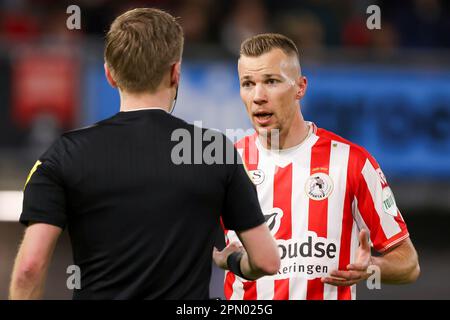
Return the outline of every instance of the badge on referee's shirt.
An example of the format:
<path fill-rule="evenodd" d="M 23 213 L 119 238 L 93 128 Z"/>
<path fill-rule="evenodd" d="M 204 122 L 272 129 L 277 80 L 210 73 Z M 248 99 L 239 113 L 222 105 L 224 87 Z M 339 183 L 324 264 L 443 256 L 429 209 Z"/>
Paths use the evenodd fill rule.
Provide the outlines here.
<path fill-rule="evenodd" d="M 25 183 L 24 188 L 25 189 L 29 181 L 34 173 L 37 169 L 38 166 L 41 165 L 41 161 L 37 160 L 33 167 L 30 171 L 28 175 Z"/>

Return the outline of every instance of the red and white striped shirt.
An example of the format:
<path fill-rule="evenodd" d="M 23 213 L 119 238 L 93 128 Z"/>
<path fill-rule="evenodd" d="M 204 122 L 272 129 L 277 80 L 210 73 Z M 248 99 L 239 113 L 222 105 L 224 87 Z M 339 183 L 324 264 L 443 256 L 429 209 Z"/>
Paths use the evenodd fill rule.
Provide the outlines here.
<path fill-rule="evenodd" d="M 248 173 L 256 186 L 260 203 L 268 225 L 278 244 L 281 257 L 281 267 L 277 275 L 264 277 L 256 281 L 246 281 L 227 271 L 225 277 L 225 298 L 230 299 L 355 299 L 355 285 L 351 287 L 338 287 L 321 283 L 320 278 L 327 275 L 334 269 L 345 270 L 348 264 L 354 262 L 358 241 L 359 230 L 363 228 L 369 231 L 371 243 L 376 250 L 381 252 L 397 244 L 409 236 L 406 225 L 396 206 L 392 192 L 377 162 L 365 149 L 323 129 L 319 129 L 311 122 L 312 131 L 303 143 L 296 147 L 278 152 L 268 150 L 261 145 L 256 134 L 244 138 L 235 145 L 241 154 Z M 239 241 L 234 231 L 226 231 L 226 242 Z"/>

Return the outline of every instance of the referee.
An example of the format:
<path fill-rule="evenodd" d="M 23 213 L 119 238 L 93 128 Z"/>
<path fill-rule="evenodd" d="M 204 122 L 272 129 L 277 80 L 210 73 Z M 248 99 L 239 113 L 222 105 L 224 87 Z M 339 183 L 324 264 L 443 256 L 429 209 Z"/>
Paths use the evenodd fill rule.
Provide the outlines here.
<path fill-rule="evenodd" d="M 199 129 L 171 115 L 179 83 L 183 36 L 181 27 L 171 15 L 156 9 L 142 8 L 128 11 L 115 19 L 106 37 L 105 54 L 105 72 L 108 82 L 119 90 L 121 103 L 119 113 L 90 127 L 65 133 L 38 159 L 26 182 L 21 223 L 28 225 L 14 265 L 10 290 L 10 299 L 42 299 L 46 276 L 56 242 L 63 229 L 67 227 L 72 244 L 74 264 L 81 269 L 81 288 L 74 290 L 73 299 L 208 299 L 212 254 L 225 260 L 224 266 L 243 278 L 252 279 L 277 272 L 280 262 L 277 247 L 265 223 L 255 191 L 243 167 L 235 161 L 231 164 L 178 164 L 173 161 L 173 150 L 178 142 L 172 140 L 173 131 L 182 130 L 194 136 L 194 131 Z M 220 227 L 220 217 L 227 229 L 236 230 L 245 249 L 232 245 L 220 252 L 213 248 L 215 237 Z M 198 152 L 192 140 L 189 151 Z M 239 157 L 235 149 L 231 148 L 235 159 Z"/>

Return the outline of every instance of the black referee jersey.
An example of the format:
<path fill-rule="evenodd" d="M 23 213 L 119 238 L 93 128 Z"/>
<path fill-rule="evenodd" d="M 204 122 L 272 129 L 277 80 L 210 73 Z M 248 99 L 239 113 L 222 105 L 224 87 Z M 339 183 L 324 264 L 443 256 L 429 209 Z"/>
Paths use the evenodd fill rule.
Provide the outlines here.
<path fill-rule="evenodd" d="M 160 109 L 145 109 L 119 113 L 90 127 L 65 133 L 40 157 L 24 190 L 23 211 L 19 220 L 26 225 L 30 222 L 41 222 L 68 229 L 73 250 L 73 263 L 81 268 L 81 289 L 74 290 L 73 299 L 205 299 L 209 297 L 209 284 L 211 269 L 213 244 L 220 226 L 220 216 L 226 228 L 232 230 L 245 230 L 262 224 L 264 220 L 255 190 L 241 164 L 175 164 L 171 157 L 173 149 L 180 143 L 171 139 L 174 129 L 186 129 L 191 135 L 192 160 L 195 152 L 194 127 Z M 200 151 L 204 150 L 210 142 L 202 142 Z M 231 148 L 237 157 L 236 149 Z"/>

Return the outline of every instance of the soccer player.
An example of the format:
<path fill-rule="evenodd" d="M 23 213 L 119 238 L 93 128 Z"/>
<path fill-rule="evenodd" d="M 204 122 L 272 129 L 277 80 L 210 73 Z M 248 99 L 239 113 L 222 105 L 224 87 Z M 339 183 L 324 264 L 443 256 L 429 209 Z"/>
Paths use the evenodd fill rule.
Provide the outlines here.
<path fill-rule="evenodd" d="M 260 203 L 270 229 L 277 241 L 281 257 L 281 266 L 276 275 L 262 278 L 256 281 L 246 281 L 227 271 L 225 281 L 225 295 L 227 299 L 355 299 L 355 284 L 368 278 L 372 271 L 381 271 L 381 282 L 394 284 L 409 283 L 416 280 L 420 272 L 417 254 L 410 239 L 405 222 L 396 205 L 392 191 L 376 160 L 363 148 L 303 119 L 300 103 L 306 92 L 307 80 L 301 73 L 297 48 L 291 40 L 280 34 L 261 34 L 248 39 L 242 43 L 238 65 L 241 96 L 256 133 L 239 141 L 236 146 L 241 153 L 248 172 L 256 186 Z M 227 242 L 236 246 L 237 239 L 234 232 L 227 231 Z M 372 257 L 371 246 L 382 255 Z"/>
<path fill-rule="evenodd" d="M 10 290 L 10 299 L 41 298 L 48 268 L 56 242 L 63 229 L 67 226 L 72 243 L 74 263 L 81 270 L 81 287 L 74 290 L 74 299 L 208 299 L 213 247 L 217 232 L 220 228 L 220 212 L 225 226 L 236 231 L 246 250 L 243 255 L 237 246 L 229 246 L 221 252 L 214 251 L 215 255 L 227 260 L 226 268 L 245 278 L 252 279 L 277 272 L 280 260 L 276 244 L 267 227 L 258 202 L 256 191 L 243 167 L 236 162 L 229 164 L 175 164 L 172 151 L 178 144 L 172 140 L 173 133 L 180 130 L 194 136 L 196 130 L 202 130 L 170 115 L 179 83 L 183 36 L 181 27 L 171 15 L 156 9 L 143 8 L 129 11 L 118 17 L 112 24 L 106 38 L 105 55 L 105 71 L 108 82 L 119 90 L 121 100 L 119 113 L 90 127 L 65 133 L 41 156 L 31 172 L 24 191 L 23 211 L 19 220 L 28 226 L 15 263 Z M 185 151 L 191 153 L 196 140 Z M 200 144 L 200 154 L 206 145 Z M 238 152 L 229 144 L 237 157 Z"/>

